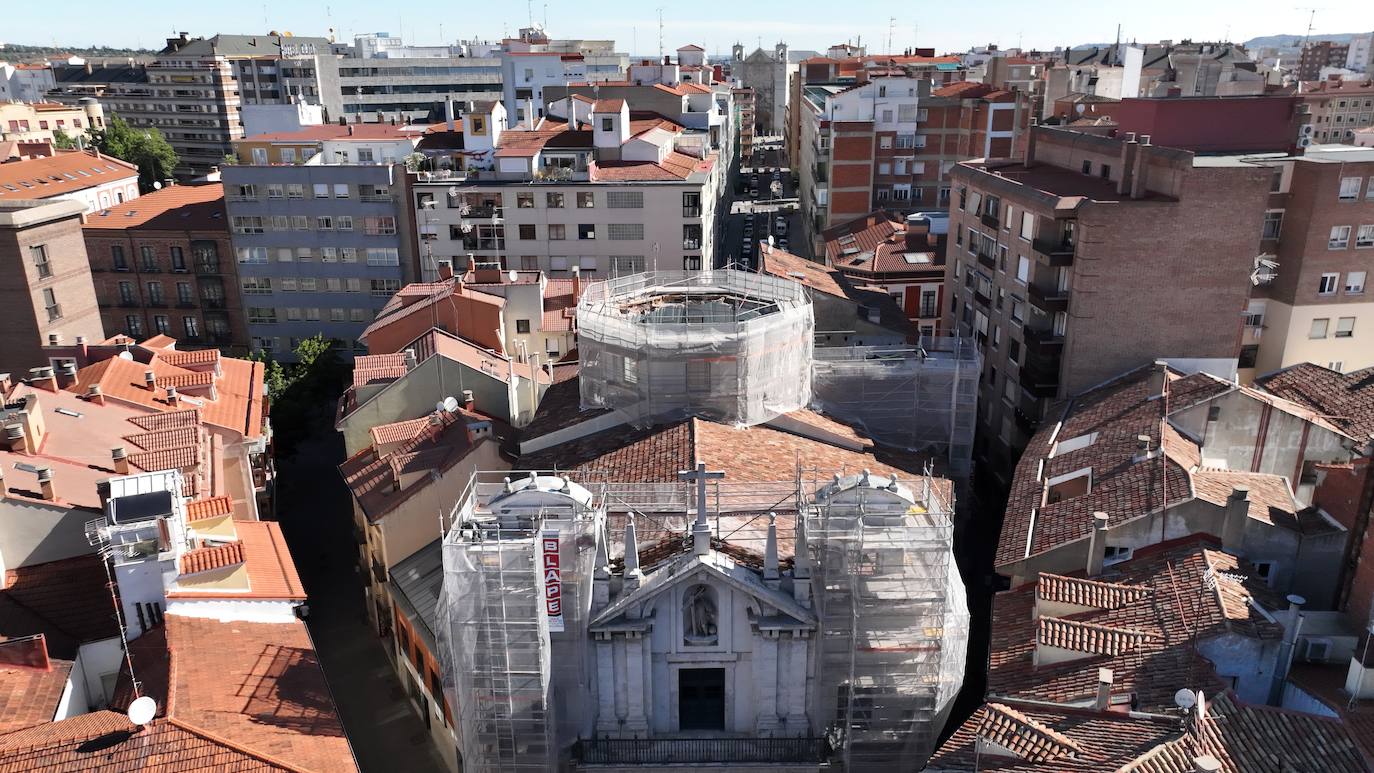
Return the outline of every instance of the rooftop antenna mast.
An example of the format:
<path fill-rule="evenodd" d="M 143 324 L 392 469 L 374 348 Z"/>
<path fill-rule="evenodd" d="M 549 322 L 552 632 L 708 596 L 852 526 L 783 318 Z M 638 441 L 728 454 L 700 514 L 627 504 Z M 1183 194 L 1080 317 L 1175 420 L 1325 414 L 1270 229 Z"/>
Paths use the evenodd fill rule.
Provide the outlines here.
<path fill-rule="evenodd" d="M 658 17 L 659 37 L 658 42 L 659 44 L 658 55 L 660 62 L 664 54 L 664 43 L 663 34 L 664 30 L 663 21 L 663 11 L 660 6 L 658 9 Z"/>
<path fill-rule="evenodd" d="M 889 25 L 887 45 L 887 52 L 890 56 L 893 52 L 893 35 L 895 27 L 896 19 L 895 17 L 889 17 Z"/>
<path fill-rule="evenodd" d="M 528 26 L 533 27 L 533 21 L 532 0 L 527 0 L 527 6 Z"/>

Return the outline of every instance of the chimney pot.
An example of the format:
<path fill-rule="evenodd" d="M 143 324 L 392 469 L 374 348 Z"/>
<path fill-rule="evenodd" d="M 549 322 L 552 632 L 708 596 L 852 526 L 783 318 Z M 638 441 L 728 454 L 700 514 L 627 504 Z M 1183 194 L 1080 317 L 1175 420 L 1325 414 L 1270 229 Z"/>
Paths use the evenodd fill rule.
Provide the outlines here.
<path fill-rule="evenodd" d="M 1109 519 L 1106 512 L 1093 512 L 1094 529 L 1089 536 L 1088 553 L 1086 565 L 1086 573 L 1088 577 L 1093 577 L 1101 574 L 1105 558 L 1105 542 Z"/>
<path fill-rule="evenodd" d="M 57 498 L 53 478 L 52 468 L 47 466 L 37 467 L 37 479 L 40 486 L 42 499 L 49 501 L 55 501 Z"/>
<path fill-rule="evenodd" d="M 177 388 L 174 386 L 168 386 L 166 389 L 166 398 L 168 402 L 174 403 L 177 399 Z"/>
<path fill-rule="evenodd" d="M 465 409 L 472 410 L 475 404 L 474 394 L 472 390 L 468 389 L 462 390 L 463 405 Z"/>
<path fill-rule="evenodd" d="M 99 384 L 91 384 L 88 388 L 87 397 L 88 401 L 92 402 L 98 405 L 103 405 L 104 403 L 103 393 Z"/>
<path fill-rule="evenodd" d="M 145 376 L 145 383 L 150 390 L 154 387 L 156 379 L 154 371 L 150 369 L 145 371 L 144 378 Z"/>
<path fill-rule="evenodd" d="M 1099 711 L 1106 711 L 1110 705 L 1110 694 L 1114 676 L 1111 668 L 1098 668 L 1098 684 L 1095 702 L 1095 708 Z"/>
<path fill-rule="evenodd" d="M 124 475 L 130 474 L 130 464 L 128 460 L 125 447 L 120 446 L 112 449 L 111 454 L 113 465 L 117 474 Z"/>
<path fill-rule="evenodd" d="M 83 335 L 79 335 L 75 337 L 75 343 L 80 346 L 86 345 L 87 341 L 86 337 Z"/>
<path fill-rule="evenodd" d="M 1205 755 L 1194 758 L 1193 765 L 1194 773 L 1219 773 L 1223 769 L 1220 761 L 1215 757 L 1211 755 Z"/>
<path fill-rule="evenodd" d="M 50 333 L 48 336 L 49 346 L 57 346 L 61 344 L 62 338 L 61 333 Z"/>

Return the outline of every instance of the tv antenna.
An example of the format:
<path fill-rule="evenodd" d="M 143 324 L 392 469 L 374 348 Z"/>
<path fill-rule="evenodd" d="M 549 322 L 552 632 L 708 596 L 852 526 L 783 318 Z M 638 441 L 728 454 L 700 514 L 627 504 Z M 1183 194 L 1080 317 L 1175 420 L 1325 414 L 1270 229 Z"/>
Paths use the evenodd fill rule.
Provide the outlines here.
<path fill-rule="evenodd" d="M 661 6 L 658 9 L 659 45 L 658 56 L 661 63 L 664 53 L 664 41 L 663 34 L 664 30 L 663 19 L 663 10 Z"/>

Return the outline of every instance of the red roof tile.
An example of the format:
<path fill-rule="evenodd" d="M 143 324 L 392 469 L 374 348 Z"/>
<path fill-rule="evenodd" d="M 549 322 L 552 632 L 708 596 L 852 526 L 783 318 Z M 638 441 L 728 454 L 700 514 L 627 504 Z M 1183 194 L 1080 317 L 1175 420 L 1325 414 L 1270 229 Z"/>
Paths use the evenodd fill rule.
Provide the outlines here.
<path fill-rule="evenodd" d="M 355 388 L 374 383 L 388 381 L 403 377 L 407 371 L 405 353 L 386 353 L 388 354 L 366 355 L 355 358 L 353 377 L 353 384 Z M 407 286 L 403 292 L 413 286 Z"/>
<path fill-rule="evenodd" d="M 118 635 L 115 606 L 104 564 L 99 555 L 93 554 L 8 569 L 5 573 L 5 587 L 0 592 L 0 638 L 12 638 L 44 634 L 48 651 L 54 658 L 75 659 L 80 644 Z"/>
<path fill-rule="evenodd" d="M 128 454 L 128 461 L 134 466 L 147 472 L 175 469 L 185 470 L 196 467 L 200 463 L 201 457 L 199 445 L 186 446 L 155 451 L 132 453 Z"/>
<path fill-rule="evenodd" d="M 121 180 L 131 182 L 137 178 L 138 171 L 135 165 L 93 151 L 60 150 L 54 155 L 0 164 L 0 200 L 43 199 L 62 196 L 78 191 Z"/>
<path fill-rule="evenodd" d="M 245 563 L 244 550 L 241 542 L 233 542 L 227 544 L 190 550 L 182 555 L 180 561 L 180 573 L 185 574 L 193 574 Z"/>
<path fill-rule="evenodd" d="M 91 214 L 82 228 L 88 232 L 103 231 L 123 231 L 134 229 L 145 231 L 228 231 L 224 202 L 223 184 L 217 182 L 205 184 L 177 184 L 112 206 L 108 209 Z M 199 351 L 218 353 L 214 348 Z M 193 355 L 199 352 L 185 352 Z"/>
<path fill-rule="evenodd" d="M 413 421 L 387 431 L 387 436 L 399 438 L 411 432 L 410 439 L 402 441 L 400 446 L 380 456 L 376 446 L 368 446 L 340 465 L 339 470 L 358 504 L 368 519 L 375 522 L 433 482 L 432 473 L 443 473 L 461 461 L 475 446 L 461 416 L 442 412 L 437 414 L 443 426 L 417 426 Z M 428 425 L 430 418 L 422 419 Z"/>
<path fill-rule="evenodd" d="M 192 522 L 232 514 L 233 510 L 231 497 L 226 496 L 216 496 L 203 499 L 192 500 L 186 503 L 187 513 L 187 520 Z"/>
<path fill-rule="evenodd" d="M 1374 367 L 1343 374 L 1311 363 L 1302 363 L 1256 378 L 1256 386 L 1268 392 L 1307 407 L 1320 414 L 1358 440 L 1368 440 L 1374 433 Z"/>
<path fill-rule="evenodd" d="M 50 659 L 48 667 L 40 668 L 0 663 L 0 733 L 6 733 L 52 721 L 62 700 L 73 665 L 71 661 Z M 0 642 L 0 649 L 27 645 L 32 640 L 13 639 Z"/>

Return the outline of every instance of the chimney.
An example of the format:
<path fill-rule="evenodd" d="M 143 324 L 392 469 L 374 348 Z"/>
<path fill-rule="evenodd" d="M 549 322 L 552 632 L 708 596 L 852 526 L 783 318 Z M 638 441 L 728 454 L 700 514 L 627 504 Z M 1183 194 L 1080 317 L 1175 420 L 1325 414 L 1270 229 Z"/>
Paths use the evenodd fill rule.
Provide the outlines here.
<path fill-rule="evenodd" d="M 1152 400 L 1160 398 L 1164 395 L 1168 379 L 1167 374 L 1168 366 L 1166 361 L 1162 360 L 1155 360 L 1151 367 L 1148 380 L 1148 399 Z"/>
<path fill-rule="evenodd" d="M 1222 531 L 1222 541 L 1223 549 L 1234 554 L 1241 554 L 1243 550 L 1245 527 L 1248 519 L 1249 505 L 1249 486 L 1242 484 L 1234 485 L 1226 503 Z"/>
<path fill-rule="evenodd" d="M 474 255 L 470 254 L 468 255 L 467 270 L 469 274 L 475 274 L 477 270 L 477 263 Z"/>
<path fill-rule="evenodd" d="M 13 382 L 11 374 L 6 372 L 7 373 L 0 373 L 0 395 L 7 394 L 13 386 Z"/>
<path fill-rule="evenodd" d="M 145 371 L 144 377 L 145 379 L 145 384 L 149 391 L 152 391 L 155 387 L 156 376 L 153 370 L 149 369 Z"/>
<path fill-rule="evenodd" d="M 60 345 L 62 340 L 62 335 L 55 332 L 48 335 L 48 345 L 55 347 Z"/>
<path fill-rule="evenodd" d="M 1097 691 L 1095 701 L 1095 708 L 1099 711 L 1105 711 L 1109 709 L 1111 688 L 1113 683 L 1113 671 L 1109 668 L 1098 668 L 1098 680 Z"/>
<path fill-rule="evenodd" d="M 76 382 L 77 375 L 77 367 L 74 361 L 67 360 L 62 362 L 59 368 L 59 373 L 58 386 L 64 388 Z"/>
<path fill-rule="evenodd" d="M 30 369 L 30 377 L 29 381 L 30 385 L 36 388 L 52 392 L 57 392 L 57 381 L 54 370 L 51 366 L 44 366 Z"/>
<path fill-rule="evenodd" d="M 1222 763 L 1215 757 L 1211 755 L 1203 755 L 1193 759 L 1193 769 L 1194 773 L 1220 773 L 1223 769 Z"/>
<path fill-rule="evenodd" d="M 111 455 L 113 466 L 117 474 L 122 475 L 126 475 L 130 474 L 130 464 L 128 460 L 125 447 L 121 446 L 111 449 Z"/>
<path fill-rule="evenodd" d="M 56 501 L 57 498 L 54 485 L 52 467 L 45 465 L 37 468 L 37 478 L 41 491 L 42 500 L 50 501 Z"/>
<path fill-rule="evenodd" d="M 1105 542 L 1109 519 L 1106 512 L 1093 512 L 1093 530 L 1089 537 L 1088 552 L 1086 567 L 1086 575 L 1091 578 L 1101 574 L 1105 557 Z"/>
<path fill-rule="evenodd" d="M 166 401 L 170 404 L 175 404 L 178 396 L 177 389 L 175 386 L 167 386 L 165 392 Z"/>
<path fill-rule="evenodd" d="M 440 281 L 449 280 L 454 277 L 453 264 L 452 260 L 447 258 L 437 260 L 438 274 Z"/>
<path fill-rule="evenodd" d="M 97 405 L 104 405 L 104 399 L 102 390 L 100 384 L 92 384 L 88 386 L 87 399 L 88 401 Z"/>
<path fill-rule="evenodd" d="M 1128 195 L 1132 189 L 1132 180 L 1134 176 L 1134 170 L 1138 148 L 1134 133 L 1127 133 L 1127 139 L 1121 144 L 1120 163 L 1119 161 L 1120 177 L 1117 184 L 1117 194 L 1121 196 Z"/>
<path fill-rule="evenodd" d="M 470 389 L 462 390 L 462 405 L 465 410 L 470 411 L 474 410 L 475 406 L 474 392 Z"/>
<path fill-rule="evenodd" d="M 417 365 L 417 357 L 414 349 L 407 348 L 403 351 L 405 366 L 408 371 L 413 370 Z"/>
<path fill-rule="evenodd" d="M 1295 655 L 1296 645 L 1300 635 L 1303 621 L 1300 608 L 1307 602 L 1304 597 L 1295 594 L 1291 594 L 1286 597 L 1289 604 L 1280 651 L 1271 684 L 1268 700 L 1269 705 L 1280 706 L 1283 690 Z"/>
<path fill-rule="evenodd" d="M 1137 448 L 1132 461 L 1136 463 L 1150 459 L 1152 456 L 1151 448 L 1152 444 L 1152 439 L 1150 435 L 1146 434 L 1141 434 L 1136 437 Z"/>
<path fill-rule="evenodd" d="M 1150 135 L 1140 135 L 1137 151 L 1130 169 L 1131 183 L 1129 189 L 1131 199 L 1141 199 L 1146 193 L 1146 168 L 1149 155 Z"/>
<path fill-rule="evenodd" d="M 1025 153 L 1025 157 L 1024 166 L 1029 167 L 1034 166 L 1036 154 L 1037 140 L 1039 130 L 1032 118 L 1032 124 L 1029 128 Z"/>
<path fill-rule="evenodd" d="M 580 267 L 574 265 L 571 270 L 572 278 L 572 290 L 574 305 L 579 301 L 582 290 L 580 276 Z"/>

